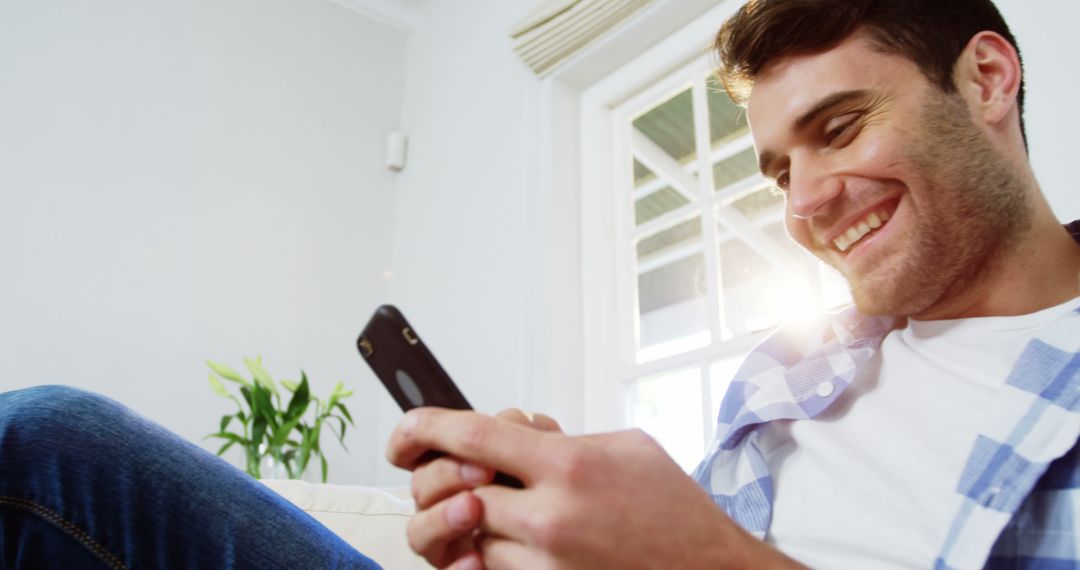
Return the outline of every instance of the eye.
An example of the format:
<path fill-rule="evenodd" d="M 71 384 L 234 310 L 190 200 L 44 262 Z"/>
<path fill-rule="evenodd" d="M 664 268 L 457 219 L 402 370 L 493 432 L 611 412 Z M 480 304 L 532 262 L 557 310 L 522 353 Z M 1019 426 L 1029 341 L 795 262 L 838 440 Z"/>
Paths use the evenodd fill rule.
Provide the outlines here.
<path fill-rule="evenodd" d="M 777 174 L 774 184 L 776 189 L 783 193 L 787 193 L 789 189 L 790 177 L 789 173 L 786 170 Z"/>
<path fill-rule="evenodd" d="M 848 143 L 849 135 L 855 132 L 854 128 L 857 124 L 857 120 L 861 114 L 857 112 L 850 112 L 830 119 L 825 125 L 824 139 L 828 145 Z"/>

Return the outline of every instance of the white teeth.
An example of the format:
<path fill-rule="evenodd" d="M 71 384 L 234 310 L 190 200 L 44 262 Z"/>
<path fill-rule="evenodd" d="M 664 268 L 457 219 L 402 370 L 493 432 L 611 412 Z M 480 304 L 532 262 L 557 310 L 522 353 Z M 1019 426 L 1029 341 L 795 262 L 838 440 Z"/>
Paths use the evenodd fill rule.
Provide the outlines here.
<path fill-rule="evenodd" d="M 874 229 L 881 227 L 891 217 L 888 212 L 875 213 L 877 212 L 872 212 L 863 220 L 856 223 L 844 233 L 834 239 L 834 244 L 841 252 L 845 252 L 854 244 L 864 237 Z"/>

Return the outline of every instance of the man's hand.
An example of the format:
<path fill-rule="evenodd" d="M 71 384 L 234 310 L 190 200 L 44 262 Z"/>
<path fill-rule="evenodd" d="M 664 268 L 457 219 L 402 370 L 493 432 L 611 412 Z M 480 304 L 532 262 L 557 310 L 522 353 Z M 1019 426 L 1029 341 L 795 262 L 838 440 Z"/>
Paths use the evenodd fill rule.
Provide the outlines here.
<path fill-rule="evenodd" d="M 479 564 L 479 557 L 475 552 L 475 535 L 480 522 L 482 506 L 478 498 L 466 491 L 493 482 L 494 470 L 458 460 L 450 456 L 442 456 L 413 468 L 412 493 L 418 512 L 410 521 L 407 529 L 410 546 L 438 568 L 450 567 L 456 560 L 461 562 L 457 565 Z M 542 414 L 529 415 L 518 409 L 508 409 L 496 415 L 499 419 L 540 430 L 561 433 L 561 427 L 554 419 Z"/>
<path fill-rule="evenodd" d="M 638 430 L 588 436 L 572 437 L 523 425 L 522 417 L 492 417 L 470 412 L 426 408 L 410 411 L 392 435 L 388 455 L 394 465 L 415 471 L 414 488 L 419 512 L 409 524 L 410 545 L 437 567 L 506 569 L 515 568 L 746 568 L 797 567 L 795 563 L 744 532 L 714 504 L 708 495 L 676 465 L 653 439 Z M 495 469 L 517 477 L 525 484 L 524 490 L 490 485 Z M 432 449 L 449 454 L 433 461 L 423 462 Z"/>

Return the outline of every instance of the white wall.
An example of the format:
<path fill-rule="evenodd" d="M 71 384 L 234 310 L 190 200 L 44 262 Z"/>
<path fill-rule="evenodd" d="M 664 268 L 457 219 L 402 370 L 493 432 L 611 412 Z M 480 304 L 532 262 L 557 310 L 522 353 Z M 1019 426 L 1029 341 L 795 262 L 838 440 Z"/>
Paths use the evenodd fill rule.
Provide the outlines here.
<path fill-rule="evenodd" d="M 332 479 L 369 482 L 381 457 L 375 435 L 381 392 L 356 354 L 352 342 L 371 310 L 389 294 L 383 274 L 390 260 L 394 175 L 382 167 L 386 133 L 399 127 L 407 33 L 322 0 L 102 0 L 0 1 L 0 386 L 1 390 L 49 382 L 87 387 L 119 399 L 193 441 L 212 430 L 231 404 L 211 394 L 203 361 L 212 358 L 239 367 L 242 356 L 262 354 L 272 374 L 295 378 L 303 365 L 320 394 L 342 379 L 358 392 L 348 403 L 359 424 L 350 442 L 351 460 L 332 450 Z"/>
<path fill-rule="evenodd" d="M 1080 79 L 1076 72 L 1075 22 L 1080 21 L 1080 2 L 1033 2 L 1022 0 L 995 0 L 1017 38 L 1026 69 L 1027 92 L 1026 119 L 1032 163 L 1036 174 L 1053 208 L 1062 222 L 1080 218 L 1080 194 L 1075 175 L 1076 151 L 1076 133 L 1080 132 L 1080 107 L 1075 100 L 1075 94 L 1080 92 Z"/>
<path fill-rule="evenodd" d="M 511 50 L 508 29 L 532 7 L 533 0 L 458 0 L 454 2 L 427 2 L 421 6 L 408 48 L 402 129 L 409 137 L 409 163 L 397 180 L 392 266 L 392 301 L 400 307 L 476 409 L 492 412 L 511 406 L 528 407 L 529 346 L 535 333 L 530 324 L 531 221 L 528 195 L 532 113 L 539 82 Z M 388 398 L 384 402 L 384 436 L 401 416 Z M 380 473 L 380 483 L 404 482 L 403 474 L 387 465 Z"/>

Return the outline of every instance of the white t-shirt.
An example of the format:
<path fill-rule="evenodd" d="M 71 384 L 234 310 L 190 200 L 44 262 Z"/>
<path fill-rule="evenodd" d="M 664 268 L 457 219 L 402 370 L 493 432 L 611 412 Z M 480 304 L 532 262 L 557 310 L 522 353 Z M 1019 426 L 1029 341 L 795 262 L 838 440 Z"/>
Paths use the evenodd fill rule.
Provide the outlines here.
<path fill-rule="evenodd" d="M 906 327 L 888 333 L 874 358 L 833 405 L 814 420 L 773 422 L 762 429 L 759 441 L 775 481 L 773 519 L 766 540 L 790 556 L 814 568 L 930 568 L 945 541 L 949 526 L 962 498 L 954 491 L 989 404 L 1029 341 L 1046 325 L 1080 306 L 1079 298 L 1029 315 L 934 321 L 909 321 Z"/>

